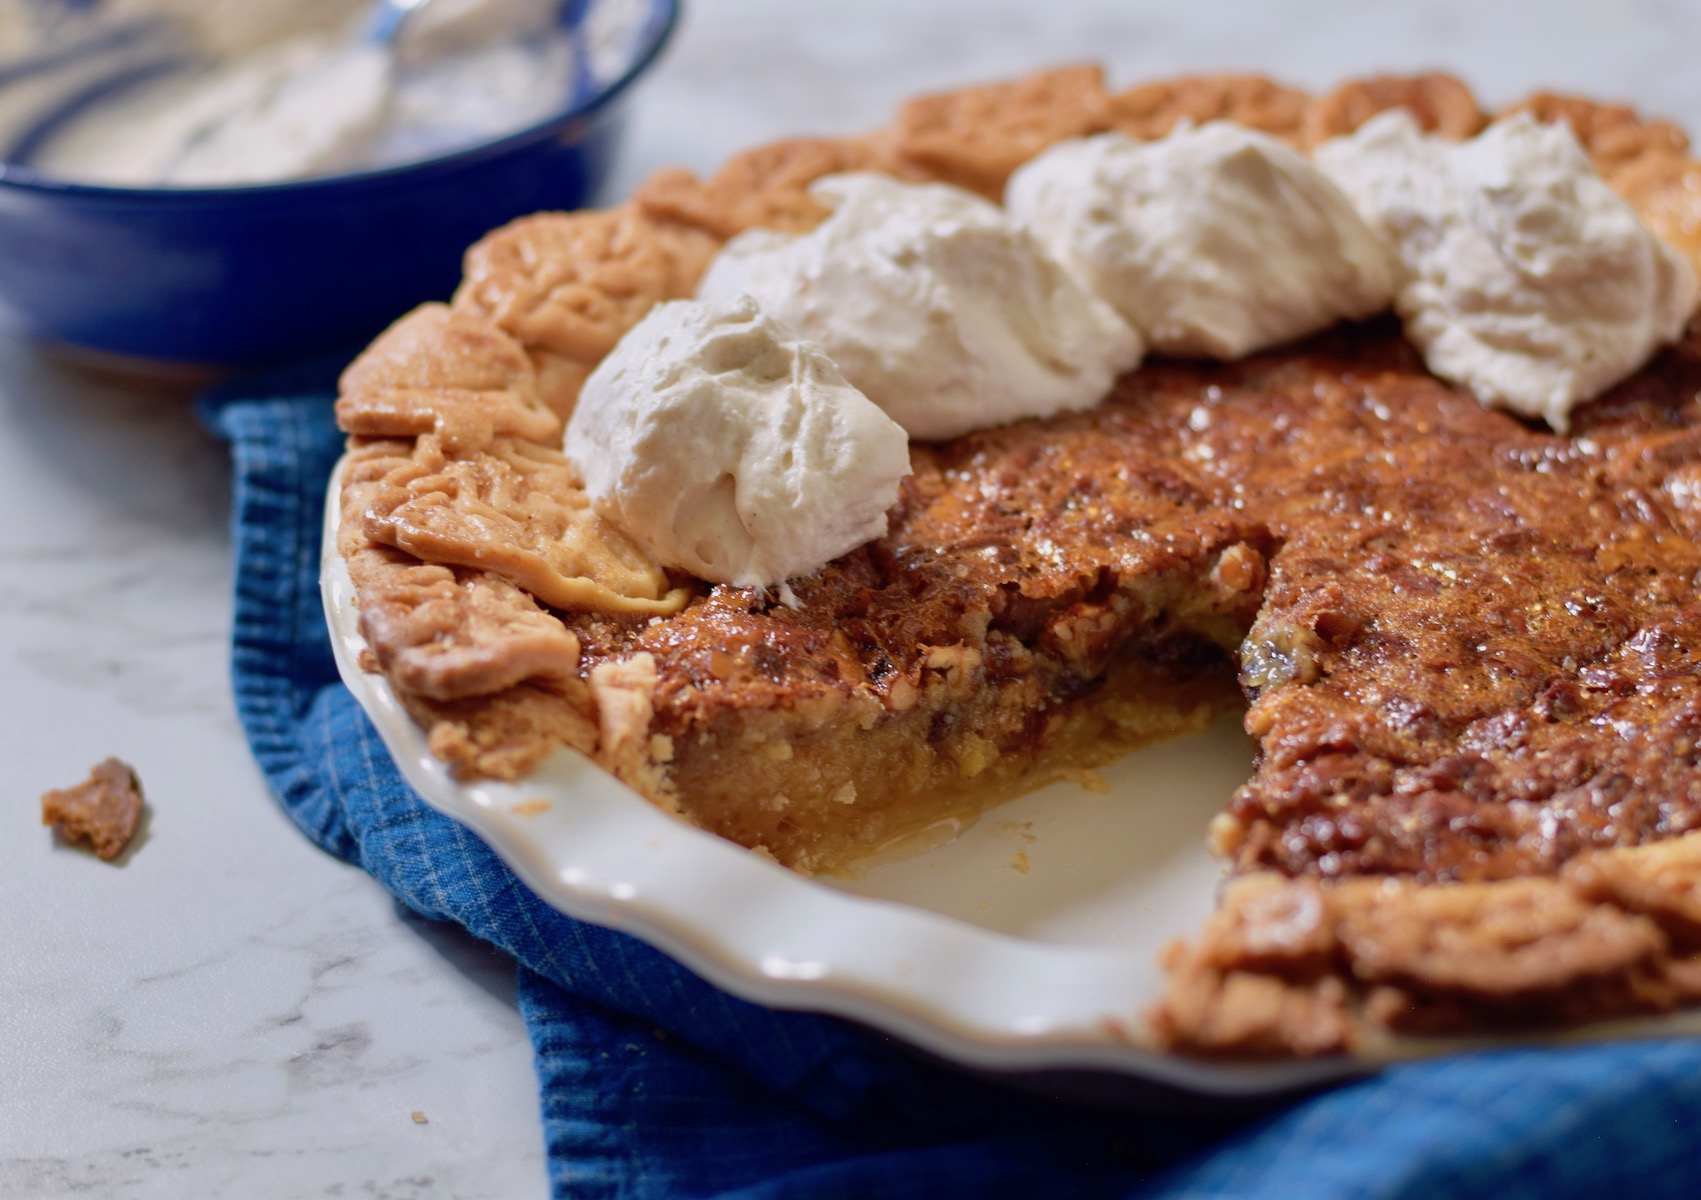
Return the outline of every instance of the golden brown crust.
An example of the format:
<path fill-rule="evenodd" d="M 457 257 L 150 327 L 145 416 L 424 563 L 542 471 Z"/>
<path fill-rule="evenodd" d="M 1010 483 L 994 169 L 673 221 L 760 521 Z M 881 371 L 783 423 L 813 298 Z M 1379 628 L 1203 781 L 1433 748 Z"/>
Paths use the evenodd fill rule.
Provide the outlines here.
<path fill-rule="evenodd" d="M 561 452 L 522 441 L 498 439 L 474 455 L 450 459 L 434 437 L 422 437 L 412 455 L 384 475 L 359 511 L 363 530 L 374 542 L 401 550 L 425 562 L 489 572 L 523 589 L 547 605 L 570 610 L 664 614 L 679 611 L 689 594 L 685 589 L 671 589 L 665 572 L 627 538 L 592 511 L 578 471 Z"/>
<path fill-rule="evenodd" d="M 1150 140 L 1167 136 L 1181 120 L 1201 124 L 1215 120 L 1228 121 L 1261 131 L 1297 145 L 1301 142 L 1304 124 L 1311 100 L 1307 93 L 1256 75 L 1206 75 L 1182 77 L 1135 86 L 1109 98 L 1107 127 L 1136 138 Z"/>
<path fill-rule="evenodd" d="M 378 669 L 402 691 L 438 701 L 485 696 L 534 678 L 566 680 L 576 678 L 580 648 L 577 638 L 529 595 L 498 576 L 483 572 L 467 572 L 425 563 L 387 547 L 372 546 L 345 556 L 360 600 L 360 628 Z"/>
<path fill-rule="evenodd" d="M 654 219 L 697 229 L 723 242 L 750 228 L 758 227 L 799 234 L 816 227 L 827 212 L 807 194 L 809 185 L 823 176 L 842 172 L 876 170 L 885 165 L 876 144 L 868 140 L 809 138 L 782 141 L 737 154 L 705 182 L 683 168 L 659 171 L 638 188 L 634 200 L 639 209 Z"/>
<path fill-rule="evenodd" d="M 393 471 L 411 464 L 416 445 L 413 439 L 381 439 L 351 438 L 339 469 L 341 516 L 338 526 L 338 548 L 345 558 L 375 545 L 366 534 L 361 517 L 369 503 L 384 490 L 383 482 Z"/>
<path fill-rule="evenodd" d="M 631 205 L 602 211 L 539 214 L 519 219 L 485 237 L 467 252 L 464 279 L 453 301 L 455 310 L 485 319 L 515 339 L 538 361 L 542 398 L 563 420 L 569 413 L 585 374 L 656 302 L 690 295 L 720 243 L 695 229 L 656 222 Z M 538 442 L 558 441 L 559 430 L 552 436 L 508 431 Z"/>
<path fill-rule="evenodd" d="M 1235 879 L 1194 945 L 1172 943 L 1163 956 L 1169 975 L 1165 999 L 1148 1018 L 1160 1044 L 1206 1055 L 1262 1056 L 1323 1054 L 1352 1048 L 1357 1035 L 1347 1007 L 1348 989 L 1336 971 L 1338 942 L 1326 895 L 1316 881 L 1261 874 Z"/>
<path fill-rule="evenodd" d="M 1038 73 L 1019 80 L 918 97 L 901 107 L 891 138 L 895 161 L 912 171 L 998 199 L 1010 174 L 1021 164 L 1056 142 L 1107 128 L 1110 101 L 1098 65 L 1078 65 Z"/>
<path fill-rule="evenodd" d="M 1266 872 L 1238 878 L 1230 887 L 1230 896 L 1211 920 L 1196 957 L 1201 964 L 1220 970 L 1264 971 L 1291 977 L 1327 973 L 1338 951 L 1338 941 L 1325 892 L 1316 881 L 1306 878 L 1291 879 Z"/>
<path fill-rule="evenodd" d="M 370 668 L 381 671 L 402 695 L 437 701 L 488 695 L 532 679 L 571 680 L 577 675 L 580 645 L 557 617 L 541 608 L 533 597 L 497 575 L 424 562 L 401 550 L 372 540 L 364 518 L 369 507 L 393 489 L 387 482 L 397 473 L 417 470 L 414 443 L 380 440 L 352 447 L 341 466 L 341 515 L 337 543 L 357 593 Z"/>
<path fill-rule="evenodd" d="M 1331 884 L 1259 873 L 1234 880 L 1196 942 L 1169 949 L 1170 985 L 1150 1021 L 1162 1045 L 1192 1053 L 1243 1056 L 1334 1053 L 1358 1049 L 1372 1030 L 1429 1034 L 1539 1028 L 1612 1017 L 1660 1013 L 1701 998 L 1695 899 L 1701 891 L 1701 833 L 1654 845 L 1590 853 L 1556 876 L 1467 884 L 1427 885 L 1399 879 L 1353 879 Z"/>
<path fill-rule="evenodd" d="M 1418 997 L 1466 997 L 1481 1005 L 1544 1001 L 1582 978 L 1629 977 L 1646 970 L 1667 948 L 1657 929 L 1649 920 L 1609 907 L 1587 904 L 1549 878 L 1528 878 L 1478 885 L 1429 886 L 1404 880 L 1351 880 L 1333 889 L 1331 900 L 1340 945 L 1357 982 L 1394 987 Z"/>
<path fill-rule="evenodd" d="M 343 373 L 336 408 L 338 422 L 346 432 L 368 438 L 403 438 L 430 433 L 454 450 L 476 451 L 498 436 L 524 438 L 543 443 L 560 439 L 562 421 L 540 401 L 534 369 L 521 344 L 481 318 L 429 303 L 401 318 Z"/>
<path fill-rule="evenodd" d="M 1350 81 L 1317 99 L 1307 112 L 1303 128 L 1303 143 L 1311 148 L 1333 137 L 1347 135 L 1381 112 L 1400 107 L 1411 113 L 1424 131 L 1455 139 L 1471 138 L 1485 126 L 1489 117 L 1481 110 L 1469 89 L 1459 79 L 1444 73 L 1428 73 L 1410 76 L 1385 75 Z"/>

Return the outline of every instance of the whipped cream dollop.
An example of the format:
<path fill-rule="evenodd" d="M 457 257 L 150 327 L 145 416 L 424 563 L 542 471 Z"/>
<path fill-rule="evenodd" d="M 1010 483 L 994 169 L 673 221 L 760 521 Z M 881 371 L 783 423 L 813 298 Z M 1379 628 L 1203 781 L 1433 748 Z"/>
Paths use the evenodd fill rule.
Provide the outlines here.
<path fill-rule="evenodd" d="M 1154 350 L 1181 355 L 1231 359 L 1326 328 L 1338 320 L 1368 317 L 1388 307 L 1398 279 L 1397 264 L 1345 195 L 1301 155 L 1272 137 L 1227 122 L 1213 122 L 1145 143 L 1115 132 L 1058 143 L 1017 170 L 1007 186 L 1005 204 L 1073 274 L 1143 332 Z"/>
<path fill-rule="evenodd" d="M 1472 141 L 1454 142 L 1425 135 L 1404 110 L 1393 110 L 1318 148 L 1314 157 L 1397 253 L 1408 276 L 1396 294 L 1396 308 L 1432 373 L 1468 388 L 1482 403 L 1547 421 L 1555 430 L 1565 431 L 1573 408 L 1636 371 L 1662 345 L 1680 336 L 1697 303 L 1697 279 L 1690 263 L 1643 225 L 1635 211 L 1599 178 L 1568 126 L 1540 124 L 1527 113 L 1496 122 Z"/>
<path fill-rule="evenodd" d="M 587 379 L 565 432 L 564 451 L 579 467 L 593 505 L 665 565 L 681 568 L 707 581 L 769 587 L 806 574 L 885 532 L 900 480 L 911 471 L 906 433 L 848 382 L 824 353 L 765 315 L 746 297 L 728 307 L 681 300 L 659 305 L 625 336 Z"/>
<path fill-rule="evenodd" d="M 1109 306 L 1089 293 L 999 207 L 960 189 L 938 184 L 914 185 L 876 174 L 846 174 L 816 180 L 810 194 L 833 211 L 815 231 L 794 238 L 764 230 L 750 230 L 733 239 L 711 265 L 698 290 L 699 299 L 724 303 L 742 294 L 754 297 L 761 309 L 822 348 L 850 381 L 917 439 L 944 439 L 994 425 L 1091 407 L 1103 399 L 1117 375 L 1137 365 L 1143 353 L 1142 337 Z"/>

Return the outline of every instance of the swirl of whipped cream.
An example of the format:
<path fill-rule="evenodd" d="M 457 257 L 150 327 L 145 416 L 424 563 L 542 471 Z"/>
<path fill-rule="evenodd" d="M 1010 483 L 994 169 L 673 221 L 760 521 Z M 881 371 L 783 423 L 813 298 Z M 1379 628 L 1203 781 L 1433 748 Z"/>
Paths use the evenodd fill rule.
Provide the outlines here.
<path fill-rule="evenodd" d="M 754 297 L 761 309 L 822 348 L 850 381 L 917 439 L 942 439 L 1031 417 L 1089 408 L 1103 399 L 1117 375 L 1137 365 L 1144 351 L 1140 334 L 1081 286 L 997 206 L 955 187 L 911 184 L 876 174 L 846 174 L 817 180 L 810 193 L 833 211 L 813 232 L 795 238 L 760 229 L 741 234 L 713 261 L 696 294 L 703 300 L 724 303 L 744 293 Z"/>
<path fill-rule="evenodd" d="M 1407 275 L 1394 300 L 1408 335 L 1435 374 L 1466 387 L 1485 405 L 1505 408 L 1565 431 L 1573 408 L 1641 368 L 1659 346 L 1679 337 L 1697 305 L 1697 279 L 1689 262 L 1643 225 L 1635 211 L 1600 179 L 1567 125 L 1542 125 L 1526 113 L 1496 122 L 1472 141 L 1454 142 L 1425 135 L 1404 110 L 1392 110 L 1317 149 L 1314 160 L 1341 186 L 1398 255 Z"/>
<path fill-rule="evenodd" d="M 1301 155 L 1268 135 L 1224 122 L 1213 122 L 1145 143 L 1114 132 L 1057 144 L 1017 170 L 1006 189 L 1006 205 L 1072 273 L 1144 332 L 1154 350 L 1180 355 L 1231 359 L 1320 330 L 1341 319 L 1365 318 L 1388 306 L 1397 278 L 1397 265 L 1345 196 Z"/>
<path fill-rule="evenodd" d="M 825 354 L 761 313 L 747 297 L 728 307 L 679 300 L 659 305 L 625 336 L 586 381 L 564 435 L 564 451 L 579 467 L 593 505 L 661 562 L 713 582 L 766 587 L 800 576 L 885 533 L 901 479 L 911 472 L 905 431 L 847 382 Z"/>

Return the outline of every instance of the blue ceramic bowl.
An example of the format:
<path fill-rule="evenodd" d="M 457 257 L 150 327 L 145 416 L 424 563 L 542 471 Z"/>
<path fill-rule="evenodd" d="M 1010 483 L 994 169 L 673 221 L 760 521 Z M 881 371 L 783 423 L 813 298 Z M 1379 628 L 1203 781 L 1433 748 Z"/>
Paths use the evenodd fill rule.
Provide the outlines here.
<path fill-rule="evenodd" d="M 584 90 L 558 116 L 496 141 L 416 163 L 365 172 L 266 186 L 182 189 L 121 188 L 63 183 L 21 166 L 0 163 L 0 321 L 50 342 L 156 363 L 236 365 L 343 347 L 368 338 L 422 300 L 447 298 L 459 280 L 463 250 L 490 229 L 522 214 L 547 209 L 569 209 L 586 204 L 608 172 L 623 126 L 622 98 L 664 45 L 677 19 L 678 0 L 643 0 L 636 7 L 643 19 L 622 69 Z"/>

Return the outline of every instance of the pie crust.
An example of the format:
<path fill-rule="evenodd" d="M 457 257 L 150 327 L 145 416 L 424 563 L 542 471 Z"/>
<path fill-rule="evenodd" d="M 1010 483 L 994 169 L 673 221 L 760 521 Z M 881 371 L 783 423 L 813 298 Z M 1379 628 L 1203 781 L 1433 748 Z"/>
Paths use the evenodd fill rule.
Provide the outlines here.
<path fill-rule="evenodd" d="M 591 511 L 558 439 L 581 382 L 624 332 L 659 300 L 687 296 L 720 243 L 751 225 L 803 231 L 824 216 L 805 189 L 819 175 L 855 168 L 962 185 L 996 198 L 1011 170 L 1053 141 L 1105 129 L 1159 137 L 1181 120 L 1235 119 L 1307 148 L 1398 105 L 1444 136 L 1470 136 L 1489 120 L 1464 85 L 1444 75 L 1356 80 L 1317 98 L 1254 76 L 1187 77 L 1111 93 L 1093 66 L 910 101 L 889 128 L 858 138 L 794 140 L 743 153 L 710 179 L 666 170 L 614 210 L 526 217 L 473 247 L 455 300 L 406 315 L 345 373 L 337 415 L 348 433 L 339 545 L 358 593 L 369 659 L 462 777 L 521 778 L 560 746 L 581 751 L 666 809 L 803 871 L 829 870 L 945 816 L 966 814 L 1243 706 L 1260 761 L 1209 833 L 1235 874 L 1199 938 L 1169 951 L 1170 990 L 1148 1020 L 1161 1043 L 1201 1054 L 1312 1054 L 1350 1050 L 1370 1031 L 1524 1030 L 1701 1002 L 1701 337 L 1694 331 L 1555 435 L 1486 409 L 1430 376 L 1387 318 L 1227 365 L 1155 361 L 1123 379 L 1099 409 L 916 446 L 889 534 L 792 585 L 803 606 L 662 571 Z M 1604 175 L 1667 240 L 1701 264 L 1701 174 L 1679 129 L 1620 107 L 1543 93 L 1515 106 L 1570 123 Z"/>

